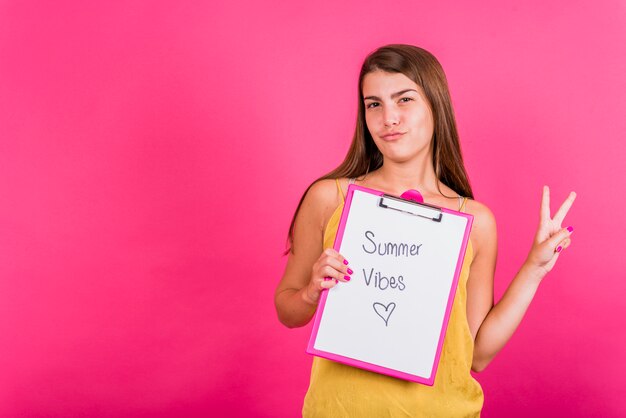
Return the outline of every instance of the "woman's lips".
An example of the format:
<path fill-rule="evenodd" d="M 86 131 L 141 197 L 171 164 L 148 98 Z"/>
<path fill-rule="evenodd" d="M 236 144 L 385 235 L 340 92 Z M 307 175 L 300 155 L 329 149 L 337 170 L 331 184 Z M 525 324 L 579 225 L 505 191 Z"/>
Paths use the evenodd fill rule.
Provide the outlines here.
<path fill-rule="evenodd" d="M 401 137 L 401 136 L 405 134 L 402 132 L 392 132 L 382 136 L 382 138 L 389 141 L 397 139 Z"/>

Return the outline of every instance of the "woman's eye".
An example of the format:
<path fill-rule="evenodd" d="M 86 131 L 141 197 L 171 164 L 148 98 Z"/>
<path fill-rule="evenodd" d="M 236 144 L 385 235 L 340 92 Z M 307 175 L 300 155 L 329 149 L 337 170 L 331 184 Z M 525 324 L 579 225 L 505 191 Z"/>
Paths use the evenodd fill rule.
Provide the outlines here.
<path fill-rule="evenodd" d="M 405 103 L 413 100 L 412 98 L 408 97 L 404 97 L 400 99 L 400 101 Z"/>
<path fill-rule="evenodd" d="M 379 103 L 375 102 L 372 102 L 368 104 L 367 103 L 366 108 L 371 108 L 378 107 Z"/>

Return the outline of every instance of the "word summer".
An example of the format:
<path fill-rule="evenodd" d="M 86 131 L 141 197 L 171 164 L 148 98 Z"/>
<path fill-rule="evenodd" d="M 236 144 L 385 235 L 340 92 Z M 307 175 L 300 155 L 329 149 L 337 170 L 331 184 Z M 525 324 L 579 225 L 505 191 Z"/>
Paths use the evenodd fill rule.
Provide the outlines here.
<path fill-rule="evenodd" d="M 369 254 L 374 254 L 376 253 L 382 256 L 389 255 L 397 257 L 407 257 L 419 255 L 419 252 L 422 244 L 412 244 L 388 242 L 384 243 L 378 243 L 374 240 L 375 236 L 374 232 L 370 231 L 366 231 L 364 235 L 368 243 L 361 245 L 364 251 Z"/>

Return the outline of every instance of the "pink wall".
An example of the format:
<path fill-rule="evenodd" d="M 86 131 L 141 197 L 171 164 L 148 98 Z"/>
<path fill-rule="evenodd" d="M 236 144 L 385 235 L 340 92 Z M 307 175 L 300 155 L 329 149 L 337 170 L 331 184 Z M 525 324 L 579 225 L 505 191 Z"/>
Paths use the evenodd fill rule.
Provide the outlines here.
<path fill-rule="evenodd" d="M 477 199 L 490 206 L 498 219 L 500 247 L 495 296 L 499 297 L 525 257 L 534 233 L 542 184 L 547 183 L 560 203 L 571 189 L 580 194 L 567 220 L 575 229 L 575 240 L 541 288 L 522 326 L 496 360 L 478 377 L 486 393 L 484 417 L 569 416 L 625 416 L 625 324 L 624 191 L 626 148 L 626 9 L 624 1 L 482 2 L 392 2 L 286 2 L 282 8 L 249 1 L 219 2 L 135 1 L 1 2 L 0 13 L 0 417 L 233 416 L 296 417 L 307 385 L 311 358 L 303 354 L 310 329 L 286 330 L 276 320 L 272 296 L 286 259 L 281 257 L 290 218 L 301 193 L 311 180 L 338 164 L 346 152 L 353 126 L 359 63 L 370 50 L 389 42 L 417 43 L 440 58 L 449 78 L 467 164 Z"/>

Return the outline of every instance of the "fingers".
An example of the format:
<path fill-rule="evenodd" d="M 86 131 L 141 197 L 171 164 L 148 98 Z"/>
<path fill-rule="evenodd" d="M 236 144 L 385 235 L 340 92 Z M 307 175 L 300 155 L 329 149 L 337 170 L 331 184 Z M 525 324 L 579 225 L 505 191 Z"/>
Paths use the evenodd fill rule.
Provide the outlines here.
<path fill-rule="evenodd" d="M 320 275 L 326 280 L 333 280 L 338 281 L 347 282 L 351 280 L 351 276 L 350 275 L 352 271 L 351 269 L 347 268 L 345 272 L 342 267 L 338 267 L 334 265 L 328 265 L 318 270 Z"/>
<path fill-rule="evenodd" d="M 353 273 L 353 271 L 348 265 L 348 261 L 339 253 L 332 249 L 325 250 L 320 259 L 320 274 L 324 277 L 330 279 L 334 279 L 337 281 L 341 281 L 345 282 L 350 281 L 350 277 Z"/>
<path fill-rule="evenodd" d="M 342 255 L 332 248 L 328 248 L 323 251 L 323 252 L 320 257 L 320 259 L 326 257 L 330 258 L 335 259 L 341 264 L 347 266 L 348 262 Z"/>
<path fill-rule="evenodd" d="M 570 193 L 568 197 L 563 203 L 557 212 L 554 217 L 554 221 L 558 223 L 558 225 L 562 225 L 561 224 L 567 214 L 573 203 L 576 197 L 577 196 L 575 192 L 570 192 Z"/>
<path fill-rule="evenodd" d="M 564 249 L 568 247 L 571 243 L 570 237 L 573 232 L 573 228 L 571 227 L 561 229 L 558 233 L 553 235 L 550 239 L 546 241 L 545 245 L 549 248 L 553 248 L 555 253 L 560 253 Z"/>
<path fill-rule="evenodd" d="M 571 239 L 570 238 L 566 238 L 566 239 L 559 243 L 555 251 L 555 252 L 559 253 L 569 247 L 571 243 Z"/>
<path fill-rule="evenodd" d="M 527 259 L 528 263 L 542 269 L 547 273 L 552 269 L 561 254 L 563 250 L 571 245 L 571 234 L 574 232 L 572 227 L 560 229 L 555 233 L 545 240 L 534 243 Z"/>
<path fill-rule="evenodd" d="M 540 222 L 546 222 L 550 220 L 550 191 L 548 186 L 544 184 L 540 211 Z"/>
<path fill-rule="evenodd" d="M 330 289 L 336 286 L 338 283 L 335 279 L 331 279 L 329 280 L 325 280 L 320 283 L 320 287 L 323 289 Z"/>
<path fill-rule="evenodd" d="M 354 271 L 349 267 L 348 262 L 343 256 L 333 249 L 326 249 L 320 256 L 320 257 L 313 267 L 313 276 L 312 280 L 318 280 L 322 282 L 323 286 L 320 284 L 323 288 L 330 288 L 328 282 L 336 283 L 340 281 L 343 282 L 349 282 Z"/>

